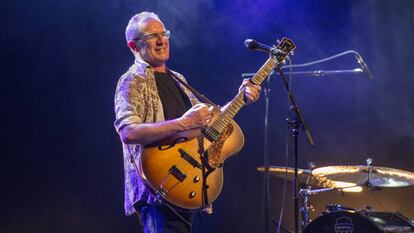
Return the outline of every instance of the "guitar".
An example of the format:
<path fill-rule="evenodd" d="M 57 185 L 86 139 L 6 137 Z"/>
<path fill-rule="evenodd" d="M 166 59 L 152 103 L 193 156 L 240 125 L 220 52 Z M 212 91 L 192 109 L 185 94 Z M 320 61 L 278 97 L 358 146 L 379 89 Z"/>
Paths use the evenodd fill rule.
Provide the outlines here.
<path fill-rule="evenodd" d="M 236 97 L 227 105 L 225 109 L 221 109 L 214 107 L 212 120 L 205 128 L 186 131 L 179 133 L 150 145 L 145 146 L 139 162 L 141 176 L 157 196 L 180 208 L 192 210 L 207 207 L 216 199 L 221 191 L 223 183 L 223 164 L 225 160 L 242 149 L 244 142 L 244 136 L 242 131 L 233 118 L 245 104 L 244 97 L 244 91 L 240 91 Z M 275 48 L 285 52 L 272 55 L 251 79 L 251 82 L 260 85 L 273 69 L 285 59 L 296 47 L 292 41 L 287 38 L 283 38 Z"/>

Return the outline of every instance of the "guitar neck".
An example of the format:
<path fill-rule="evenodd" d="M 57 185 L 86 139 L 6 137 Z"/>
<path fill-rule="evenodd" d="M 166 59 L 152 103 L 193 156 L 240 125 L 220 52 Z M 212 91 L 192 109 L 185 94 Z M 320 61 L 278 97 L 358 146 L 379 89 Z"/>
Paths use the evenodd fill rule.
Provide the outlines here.
<path fill-rule="evenodd" d="M 251 79 L 251 83 L 252 82 L 257 85 L 261 85 L 266 78 L 274 68 L 276 64 L 275 60 L 271 58 L 269 58 L 265 63 Z M 223 113 L 228 118 L 232 119 L 244 105 L 245 104 L 244 97 L 244 90 L 240 92 L 239 92 L 237 96 L 228 104 L 228 106 Z"/>
<path fill-rule="evenodd" d="M 244 98 L 245 90 L 241 90 L 236 96 L 227 106 L 227 107 L 213 124 L 212 126 L 217 132 L 221 133 L 225 130 L 228 123 L 229 123 L 245 104 Z M 276 61 L 270 57 L 265 63 L 251 79 L 254 84 L 260 85 L 270 73 L 276 65 Z"/>

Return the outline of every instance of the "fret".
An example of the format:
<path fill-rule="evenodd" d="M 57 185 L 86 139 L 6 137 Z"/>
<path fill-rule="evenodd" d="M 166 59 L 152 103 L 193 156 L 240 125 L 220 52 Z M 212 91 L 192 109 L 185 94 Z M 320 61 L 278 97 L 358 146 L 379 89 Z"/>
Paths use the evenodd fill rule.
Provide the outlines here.
<path fill-rule="evenodd" d="M 241 98 L 242 97 L 244 96 L 244 92 L 242 92 L 234 99 L 233 100 L 228 106 L 224 112 L 225 113 L 231 117 L 229 118 L 233 118 L 241 108 L 241 104 L 242 106 L 244 103 L 242 104 L 239 102 L 242 101 Z"/>
<path fill-rule="evenodd" d="M 229 107 L 227 109 L 229 110 L 227 111 L 231 113 L 231 115 L 235 115 L 237 112 L 236 113 L 237 110 L 232 107 L 234 106 Z"/>
<path fill-rule="evenodd" d="M 222 116 L 222 120 L 225 125 L 227 126 L 230 121 L 230 120 L 233 118 L 226 115 L 228 114 L 223 114 Z"/>
<path fill-rule="evenodd" d="M 244 97 L 244 91 L 241 91 L 228 105 L 228 106 L 221 115 L 217 118 L 213 127 L 218 131 L 221 133 L 224 132 L 225 129 L 230 121 L 239 111 L 245 104 Z M 274 68 L 268 63 L 274 63 L 272 59 L 269 59 L 261 69 L 256 74 L 252 79 L 252 81 L 258 85 L 260 85 L 267 76 L 269 73 L 269 69 L 270 71 Z"/>
<path fill-rule="evenodd" d="M 242 95 L 238 96 L 238 98 L 236 98 L 235 103 L 235 104 L 238 109 L 238 110 L 243 106 L 244 106 L 245 103 L 244 98 L 244 94 L 245 94 L 243 91 Z"/>
<path fill-rule="evenodd" d="M 276 63 L 275 62 L 272 58 L 269 58 L 266 62 L 259 70 L 253 78 L 252 77 L 253 82 L 259 85 L 261 84 L 275 66 Z"/>
<path fill-rule="evenodd" d="M 261 85 L 260 84 L 262 81 L 259 80 L 264 80 L 264 78 L 259 69 L 259 72 L 256 73 L 255 77 L 252 78 L 255 84 Z"/>

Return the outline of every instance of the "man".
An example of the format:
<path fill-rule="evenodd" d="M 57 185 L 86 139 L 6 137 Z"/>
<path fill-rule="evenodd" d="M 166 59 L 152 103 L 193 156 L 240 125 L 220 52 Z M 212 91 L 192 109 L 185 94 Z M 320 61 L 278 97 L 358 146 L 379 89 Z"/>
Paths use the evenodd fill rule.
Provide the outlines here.
<path fill-rule="evenodd" d="M 191 91 L 175 80 L 173 75 L 185 82 L 184 77 L 178 73 L 168 70 L 165 63 L 169 58 L 169 41 L 170 33 L 156 14 L 149 12 L 141 12 L 131 18 L 126 29 L 126 39 L 129 47 L 135 57 L 135 62 L 119 80 L 115 95 L 115 108 L 116 118 L 114 125 L 123 143 L 125 182 L 125 210 L 127 215 L 131 215 L 136 211 L 145 233 L 150 232 L 191 232 L 191 225 L 193 214 L 180 212 L 161 204 L 146 186 L 139 174 L 137 165 L 144 145 L 155 142 L 161 139 L 179 132 L 206 126 L 212 118 L 212 109 L 198 100 Z M 244 80 L 240 88 L 245 90 L 246 103 L 251 103 L 258 99 L 260 92 L 260 86 L 251 84 L 248 80 Z"/>

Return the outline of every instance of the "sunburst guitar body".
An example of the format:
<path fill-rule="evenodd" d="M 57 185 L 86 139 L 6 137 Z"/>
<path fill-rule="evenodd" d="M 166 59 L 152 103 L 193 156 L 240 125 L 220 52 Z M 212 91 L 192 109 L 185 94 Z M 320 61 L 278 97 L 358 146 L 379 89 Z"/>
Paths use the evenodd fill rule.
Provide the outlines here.
<path fill-rule="evenodd" d="M 201 130 L 195 130 L 176 135 L 176 137 L 159 142 L 157 146 L 146 147 L 142 155 L 141 162 L 141 170 L 146 179 L 153 190 L 169 202 L 181 208 L 188 209 L 197 209 L 205 206 L 213 202 L 218 196 L 221 191 L 223 183 L 223 169 L 222 164 L 227 158 L 241 150 L 244 144 L 244 136 L 239 126 L 234 121 L 230 121 L 227 133 L 222 135 L 222 138 L 215 142 L 211 142 L 203 136 Z M 213 113 L 212 123 L 220 114 L 220 109 L 215 109 Z M 220 157 L 214 157 L 213 153 L 220 153 Z M 206 187 L 206 192 L 203 192 L 203 187 Z M 210 158 L 211 165 L 208 163 Z"/>

